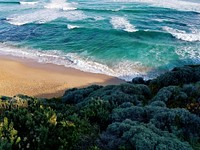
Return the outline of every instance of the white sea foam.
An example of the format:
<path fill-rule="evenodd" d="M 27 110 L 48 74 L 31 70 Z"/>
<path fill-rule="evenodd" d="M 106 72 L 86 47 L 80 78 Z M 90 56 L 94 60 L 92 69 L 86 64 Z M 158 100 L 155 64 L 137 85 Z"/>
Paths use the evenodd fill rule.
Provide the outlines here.
<path fill-rule="evenodd" d="M 77 3 L 69 3 L 65 0 L 51 0 L 50 3 L 45 2 L 47 3 L 41 2 L 42 3 L 36 2 L 24 2 L 26 1 L 19 2 L 24 5 L 36 4 L 38 5 L 30 6 L 39 10 L 33 11 L 29 10 L 29 11 L 18 14 L 15 14 L 11 15 L 5 19 L 11 24 L 16 25 L 22 25 L 30 23 L 44 23 L 49 22 L 58 18 L 65 18 L 69 20 L 70 21 L 82 20 L 88 17 L 81 11 L 75 10 L 76 8 Z M 61 10 L 65 10 L 66 11 L 61 11 Z"/>
<path fill-rule="evenodd" d="M 176 21 L 172 19 L 162 19 L 156 18 L 158 19 L 152 19 L 153 21 L 164 22 L 168 22 L 166 21 L 172 22 Z"/>
<path fill-rule="evenodd" d="M 39 22 L 43 23 L 54 20 L 55 19 L 59 17 L 61 15 L 57 12 L 53 12 L 52 14 L 52 11 L 46 10 L 41 10 L 39 11 L 38 11 L 30 13 L 19 15 L 14 15 L 7 18 L 7 20 L 10 24 L 17 25 L 23 25 L 29 23 L 34 23 L 36 22 L 41 23 Z"/>
<path fill-rule="evenodd" d="M 153 6 L 163 7 L 164 8 L 168 8 L 184 11 L 190 11 L 199 12 L 200 14 L 200 3 L 195 2 L 191 1 L 177 0 L 172 0 L 174 1 L 168 0 L 112 0 L 110 1 L 119 2 L 131 2 L 144 3 L 149 4 Z"/>
<path fill-rule="evenodd" d="M 79 26 L 75 25 L 68 24 L 67 27 L 69 29 L 81 28 Z"/>
<path fill-rule="evenodd" d="M 166 20 L 164 19 L 152 19 L 153 21 L 164 22 Z"/>
<path fill-rule="evenodd" d="M 110 22 L 112 25 L 114 29 L 121 29 L 128 32 L 135 32 L 138 30 L 136 29 L 135 28 L 126 18 L 120 17 L 115 17 L 117 16 L 113 17 L 112 17 L 110 21 Z"/>
<path fill-rule="evenodd" d="M 25 48 L 18 48 L 12 45 L 4 44 L 6 43 L 1 43 L 0 46 L 0 54 L 7 55 L 9 55 L 23 58 L 32 59 L 38 62 L 43 63 L 50 63 L 58 65 L 62 65 L 66 67 L 70 67 L 81 70 L 86 72 L 99 73 L 120 78 L 125 80 L 130 81 L 133 77 L 142 76 L 145 78 L 148 78 L 146 74 L 151 69 L 147 67 L 144 67 L 141 63 L 137 62 L 125 61 L 116 62 L 114 65 L 110 66 L 106 65 L 107 64 L 100 63 L 94 60 L 83 57 L 75 53 L 67 53 L 67 54 L 60 51 L 55 50 L 47 51 L 36 50 Z"/>
<path fill-rule="evenodd" d="M 52 1 L 48 4 L 44 6 L 45 8 L 52 9 L 56 9 L 69 10 L 73 10 L 77 9 L 74 5 L 74 3 L 69 3 L 65 1 L 67 0 L 50 0 Z"/>
<path fill-rule="evenodd" d="M 20 4 L 23 5 L 34 5 L 38 3 L 39 2 L 31 2 L 21 1 Z"/>
<path fill-rule="evenodd" d="M 200 41 L 200 31 L 196 30 L 197 29 L 192 29 L 190 33 L 187 32 L 183 30 L 174 29 L 166 26 L 162 28 L 164 29 L 164 30 L 171 34 L 178 39 L 185 41 L 191 42 Z"/>
<path fill-rule="evenodd" d="M 97 21 L 104 20 L 105 18 L 101 16 L 96 16 L 94 17 L 95 21 Z"/>
<path fill-rule="evenodd" d="M 43 10 L 34 11 L 36 12 L 29 13 L 18 15 L 16 14 L 11 16 L 5 19 L 11 24 L 16 25 L 22 25 L 30 23 L 44 23 L 49 22 L 58 18 L 65 18 L 71 21 L 80 20 L 82 20 L 86 18 L 88 16 L 86 16 L 80 11 L 79 11 L 61 12 L 57 10 L 41 9 Z"/>
<path fill-rule="evenodd" d="M 197 47 L 191 46 L 182 46 L 177 48 L 175 52 L 176 52 L 177 56 L 178 54 L 180 58 L 184 60 L 189 58 L 192 63 L 194 63 L 199 64 L 200 62 L 200 56 L 199 45 L 195 46 Z"/>

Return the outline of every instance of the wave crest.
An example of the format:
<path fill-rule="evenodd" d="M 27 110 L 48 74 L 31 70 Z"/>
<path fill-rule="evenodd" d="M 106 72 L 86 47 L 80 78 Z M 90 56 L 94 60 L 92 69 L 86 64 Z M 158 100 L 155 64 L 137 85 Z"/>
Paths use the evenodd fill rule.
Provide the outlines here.
<path fill-rule="evenodd" d="M 43 7 L 46 8 L 51 9 L 55 9 L 68 10 L 66 11 L 72 10 L 76 10 L 77 8 L 71 3 L 67 3 L 66 0 L 51 0 L 51 3 L 48 4 Z"/>
<path fill-rule="evenodd" d="M 70 3 L 65 0 L 51 0 L 50 3 L 39 3 L 39 1 L 31 2 L 21 1 L 20 4 L 23 5 L 35 5 L 30 7 L 35 9 L 32 10 L 34 11 L 28 11 L 28 13 L 15 14 L 8 17 L 5 19 L 9 22 L 8 23 L 15 25 L 19 25 L 18 26 L 30 23 L 38 23 L 40 24 L 52 21 L 58 18 L 65 18 L 71 21 L 82 20 L 88 17 L 85 16 L 82 11 L 78 11 L 76 7 L 76 3 Z M 61 10 L 66 10 L 64 11 L 59 11 Z M 37 9 L 36 11 L 33 10 Z"/>
<path fill-rule="evenodd" d="M 174 1 L 168 0 L 111 0 L 114 2 L 130 2 L 145 3 L 150 5 L 153 6 L 161 7 L 166 8 L 174 9 L 182 11 L 191 11 L 200 13 L 200 4 L 199 2 L 195 2 L 183 0 L 172 0 Z"/>
<path fill-rule="evenodd" d="M 20 15 L 14 15 L 7 18 L 6 19 L 9 23 L 14 25 L 18 25 L 18 26 L 30 23 L 38 23 L 40 24 L 52 21 L 58 18 L 65 18 L 71 21 L 80 20 L 84 19 L 88 16 L 86 16 L 80 11 L 61 12 L 60 12 L 56 10 L 49 10 L 43 9 L 45 10 L 41 10 L 26 14 Z M 50 14 L 52 15 L 49 15 Z"/>
<path fill-rule="evenodd" d="M 191 42 L 195 42 L 200 41 L 200 31 L 196 30 L 192 30 L 191 33 L 187 33 L 186 31 L 175 29 L 165 26 L 166 27 L 163 27 L 164 30 L 171 34 L 173 35 L 171 36 L 173 36 L 180 40 Z"/>
<path fill-rule="evenodd" d="M 79 26 L 75 25 L 68 24 L 67 27 L 70 31 L 70 29 L 81 28 Z"/>
<path fill-rule="evenodd" d="M 142 63 L 129 61 L 128 60 L 124 61 L 117 62 L 113 65 L 109 65 L 95 61 L 96 60 L 86 58 L 75 53 L 66 53 L 59 51 L 56 50 L 46 51 L 24 48 L 18 48 L 12 45 L 4 44 L 6 43 L 1 43 L 0 46 L 0 54 L 7 55 L 16 56 L 18 57 L 32 59 L 38 62 L 43 63 L 50 63 L 58 65 L 62 65 L 66 67 L 70 67 L 81 70 L 87 72 L 106 74 L 107 75 L 117 77 L 124 80 L 128 81 L 132 80 L 132 78 L 139 76 L 143 76 L 144 78 L 148 78 L 147 74 L 146 74 L 151 68 L 146 67 L 141 64 Z"/>
<path fill-rule="evenodd" d="M 110 22 L 114 28 L 115 29 L 121 29 L 128 32 L 135 32 L 138 30 L 136 29 L 135 28 L 126 18 L 120 17 L 112 17 L 110 21 Z"/>
<path fill-rule="evenodd" d="M 22 5 L 34 5 L 38 3 L 39 2 L 30 2 L 20 1 L 19 3 Z"/>

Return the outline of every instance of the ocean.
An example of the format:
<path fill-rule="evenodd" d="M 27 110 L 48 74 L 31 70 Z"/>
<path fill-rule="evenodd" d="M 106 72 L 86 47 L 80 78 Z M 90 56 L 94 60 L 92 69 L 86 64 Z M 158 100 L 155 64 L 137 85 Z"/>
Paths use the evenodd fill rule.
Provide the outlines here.
<path fill-rule="evenodd" d="M 0 55 L 10 55 L 22 58 L 33 59 L 41 63 L 50 63 L 78 69 L 87 72 L 99 73 L 108 75 L 129 81 L 133 78 L 140 76 L 146 79 L 153 78 L 175 67 L 190 64 L 200 64 L 200 0 L 106 0 L 30 0 L 25 1 L 15 0 L 0 0 Z"/>

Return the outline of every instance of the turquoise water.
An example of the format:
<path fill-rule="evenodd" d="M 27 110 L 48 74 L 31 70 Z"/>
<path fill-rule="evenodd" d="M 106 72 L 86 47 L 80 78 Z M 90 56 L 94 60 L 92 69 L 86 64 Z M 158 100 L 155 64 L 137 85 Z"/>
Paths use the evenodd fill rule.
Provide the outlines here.
<path fill-rule="evenodd" d="M 134 0 L 103 0 L 99 1 L 95 0 L 37 0 L 33 1 L 5 0 L 0 0 L 0 54 L 11 55 L 35 60 L 42 63 L 52 63 L 78 69 L 89 72 L 100 73 L 118 77 L 126 80 L 130 80 L 134 77 L 139 76 L 146 78 L 151 78 L 174 67 L 189 64 L 196 64 L 200 62 L 200 2 L 197 0 L 172 0 Z"/>

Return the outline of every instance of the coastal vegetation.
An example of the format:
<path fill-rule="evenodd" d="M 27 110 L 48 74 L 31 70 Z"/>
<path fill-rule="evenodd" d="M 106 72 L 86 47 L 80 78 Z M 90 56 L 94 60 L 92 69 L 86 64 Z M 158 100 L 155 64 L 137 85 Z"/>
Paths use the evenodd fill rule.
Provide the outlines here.
<path fill-rule="evenodd" d="M 145 81 L 141 78 L 135 78 L 130 82 L 119 85 L 112 85 L 104 86 L 94 85 L 84 88 L 79 89 L 75 88 L 67 90 L 63 96 L 59 98 L 46 99 L 42 98 L 36 98 L 23 95 L 19 95 L 12 97 L 0 96 L 0 149 L 30 149 L 37 150 L 41 149 L 46 150 L 52 149 L 67 150 L 85 149 L 92 150 L 123 150 L 127 149 L 148 150 L 200 150 L 200 66 L 190 66 L 178 67 L 152 80 Z"/>

